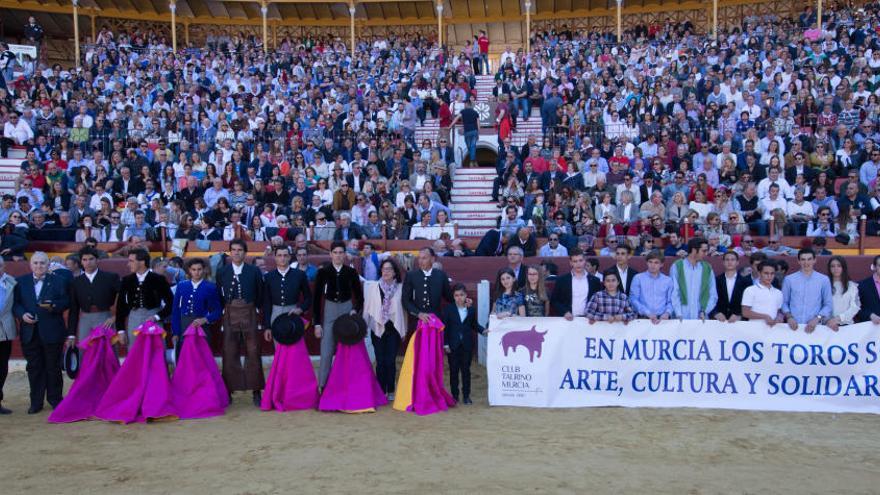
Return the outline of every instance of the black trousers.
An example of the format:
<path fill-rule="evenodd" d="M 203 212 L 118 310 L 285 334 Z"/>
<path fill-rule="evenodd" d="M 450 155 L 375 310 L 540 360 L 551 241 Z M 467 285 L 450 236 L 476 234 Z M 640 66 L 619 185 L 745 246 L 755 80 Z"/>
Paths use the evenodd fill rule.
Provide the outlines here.
<path fill-rule="evenodd" d="M 179 335 L 177 343 L 174 350 L 175 354 L 175 361 L 176 365 L 179 365 L 181 352 L 182 350 L 185 337 L 183 333 L 188 328 L 192 321 L 198 318 L 197 316 L 181 316 L 181 328 L 183 329 L 181 335 Z M 211 338 L 211 334 L 207 324 L 202 328 L 206 336 L 206 340 L 210 347 Z"/>
<path fill-rule="evenodd" d="M 401 342 L 401 337 L 391 322 L 387 323 L 382 337 L 380 338 L 371 332 L 371 340 L 374 348 L 376 361 L 376 375 L 383 392 L 387 394 L 395 392 L 396 372 L 396 362 Z"/>
<path fill-rule="evenodd" d="M 12 345 L 12 340 L 7 341 L 0 341 L 0 403 L 2 403 L 4 397 L 3 390 L 8 374 L 8 363 L 11 355 Z"/>
<path fill-rule="evenodd" d="M 0 157 L 4 158 L 8 158 L 8 149 L 14 144 L 14 140 L 0 136 Z"/>
<path fill-rule="evenodd" d="M 471 384 L 470 368 L 472 357 L 472 351 L 463 346 L 459 346 L 448 354 L 448 358 L 450 378 L 450 386 L 452 395 L 458 400 L 459 396 L 459 376 L 461 381 L 461 390 L 464 398 L 470 398 Z"/>
<path fill-rule="evenodd" d="M 30 399 L 32 407 L 42 407 L 46 399 L 54 408 L 62 399 L 63 382 L 61 364 L 62 354 L 64 343 L 47 344 L 42 341 L 36 329 L 34 329 L 33 336 L 28 343 L 21 345 L 26 361 L 26 367 L 30 389 Z"/>

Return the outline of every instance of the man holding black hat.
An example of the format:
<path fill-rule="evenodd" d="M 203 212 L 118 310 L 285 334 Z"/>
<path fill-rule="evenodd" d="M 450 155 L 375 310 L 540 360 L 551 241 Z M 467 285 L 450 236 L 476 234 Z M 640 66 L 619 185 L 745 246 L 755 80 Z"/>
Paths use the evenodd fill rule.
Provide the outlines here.
<path fill-rule="evenodd" d="M 263 305 L 262 314 L 267 328 L 272 328 L 272 322 L 282 314 L 288 314 L 292 316 L 300 316 L 308 309 L 312 302 L 312 297 L 307 278 L 304 272 L 290 267 L 292 255 L 288 246 L 281 245 L 274 247 L 274 258 L 276 268 L 265 275 L 265 282 L 263 288 Z"/>
<path fill-rule="evenodd" d="M 326 265 L 319 269 L 316 277 L 315 288 L 316 296 L 313 303 L 313 317 L 316 323 L 315 328 L 316 337 L 321 338 L 321 358 L 319 372 L 319 387 L 322 391 L 329 377 L 336 344 L 333 332 L 333 324 L 338 317 L 347 314 L 357 314 L 362 310 L 364 298 L 362 285 L 357 270 L 345 264 L 346 254 L 344 241 L 335 241 L 330 245 L 331 263 Z"/>
<path fill-rule="evenodd" d="M 263 302 L 263 280 L 261 272 L 256 266 L 245 263 L 247 252 L 247 243 L 240 239 L 234 239 L 229 246 L 231 262 L 220 269 L 217 278 L 225 310 L 223 317 L 223 377 L 228 391 L 245 390 L 252 390 L 254 404 L 259 407 L 265 382 L 261 361 L 259 331 L 257 311 Z M 245 367 L 242 369 L 240 357 L 243 345 L 245 349 Z M 264 332 L 264 338 L 271 342 L 271 333 Z"/>

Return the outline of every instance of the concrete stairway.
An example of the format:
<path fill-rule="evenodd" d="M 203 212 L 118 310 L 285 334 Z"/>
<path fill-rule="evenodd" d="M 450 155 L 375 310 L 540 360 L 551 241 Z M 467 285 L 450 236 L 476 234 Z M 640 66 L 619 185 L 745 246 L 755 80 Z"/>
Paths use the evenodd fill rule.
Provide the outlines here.
<path fill-rule="evenodd" d="M 15 181 L 20 173 L 20 167 L 26 156 L 26 151 L 22 148 L 10 148 L 8 154 L 8 158 L 4 159 L 0 158 L 0 195 L 5 194 L 15 194 Z"/>
<path fill-rule="evenodd" d="M 493 179 L 497 176 L 494 168 L 456 168 L 453 177 L 453 188 L 451 192 L 451 207 L 454 221 L 459 224 L 459 237 L 482 237 L 489 229 L 497 227 L 496 221 L 499 217 L 499 210 L 491 198 Z"/>

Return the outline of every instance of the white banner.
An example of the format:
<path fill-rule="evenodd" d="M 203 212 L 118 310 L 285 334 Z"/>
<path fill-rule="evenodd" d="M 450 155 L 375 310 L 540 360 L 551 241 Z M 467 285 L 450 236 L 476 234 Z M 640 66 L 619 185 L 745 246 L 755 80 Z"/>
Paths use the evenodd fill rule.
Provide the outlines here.
<path fill-rule="evenodd" d="M 569 322 L 561 318 L 508 318 L 500 320 L 492 317 L 489 327 L 487 367 L 490 405 L 536 407 L 592 407 L 596 406 L 724 408 L 758 410 L 880 413 L 880 327 L 867 322 L 840 328 L 839 333 L 820 326 L 811 334 L 792 330 L 785 324 L 768 327 L 764 322 L 666 321 L 656 325 L 645 319 L 628 324 L 598 322 L 591 325 L 582 317 Z"/>

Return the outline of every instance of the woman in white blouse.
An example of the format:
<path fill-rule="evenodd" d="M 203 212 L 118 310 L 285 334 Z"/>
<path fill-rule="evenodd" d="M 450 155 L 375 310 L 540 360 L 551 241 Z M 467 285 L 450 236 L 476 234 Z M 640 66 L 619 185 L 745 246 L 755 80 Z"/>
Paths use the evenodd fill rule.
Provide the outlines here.
<path fill-rule="evenodd" d="M 852 324 L 856 315 L 860 309 L 860 302 L 857 284 L 850 279 L 846 262 L 844 258 L 840 256 L 832 256 L 828 263 L 828 273 L 832 282 L 832 294 L 833 308 L 832 317 L 837 319 L 840 325 L 845 325 Z"/>
<path fill-rule="evenodd" d="M 402 287 L 398 267 L 391 259 L 384 259 L 380 265 L 380 279 L 375 282 L 365 282 L 364 287 L 364 309 L 363 314 L 370 331 L 370 339 L 374 349 L 376 358 L 376 376 L 388 399 L 393 401 L 396 375 L 396 358 L 407 331 L 407 314 L 402 305 Z"/>

